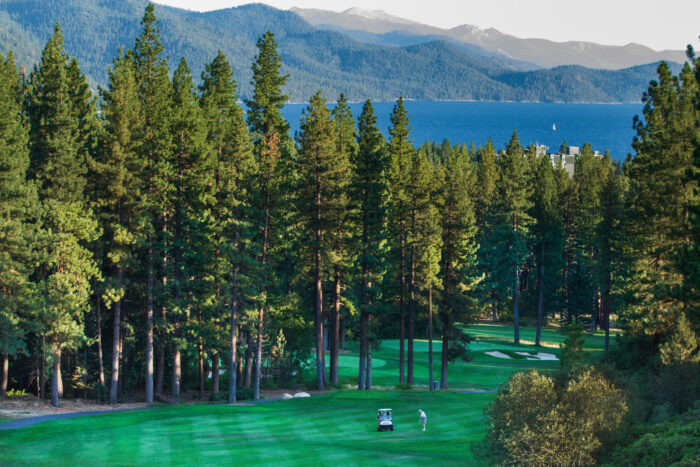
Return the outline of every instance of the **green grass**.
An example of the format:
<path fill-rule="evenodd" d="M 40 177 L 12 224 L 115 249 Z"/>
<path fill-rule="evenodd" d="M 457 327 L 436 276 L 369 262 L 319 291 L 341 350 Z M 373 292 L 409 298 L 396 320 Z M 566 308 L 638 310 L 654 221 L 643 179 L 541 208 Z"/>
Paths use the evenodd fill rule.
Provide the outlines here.
<path fill-rule="evenodd" d="M 495 394 L 468 394 L 448 391 L 392 390 L 398 382 L 398 340 L 385 340 L 373 349 L 373 386 L 384 386 L 382 391 L 363 392 L 346 390 L 313 397 L 248 406 L 208 405 L 178 406 L 134 412 L 51 421 L 27 428 L 2 432 L 0 439 L 0 464 L 107 465 L 130 465 L 147 463 L 154 465 L 226 464 L 247 465 L 376 465 L 403 464 L 458 465 L 473 464 L 469 445 L 484 436 L 483 411 Z M 533 367 L 544 370 L 558 368 L 559 361 L 531 361 L 514 352 L 545 352 L 560 356 L 559 344 L 565 339 L 556 329 L 543 329 L 541 347 L 534 347 L 534 328 L 521 327 L 521 345 L 512 344 L 512 326 L 477 324 L 466 329 L 475 339 L 470 345 L 473 360 L 450 363 L 448 378 L 450 389 L 496 390 L 513 374 Z M 421 339 L 415 342 L 415 378 L 418 386 L 428 387 L 428 341 Z M 356 385 L 358 359 L 356 342 L 339 358 L 341 382 Z M 394 408 L 395 432 L 376 433 L 376 410 L 385 407 Z M 585 335 L 585 349 L 591 359 L 603 351 L 603 335 Z M 439 379 L 441 344 L 434 341 L 434 378 Z M 428 432 L 421 432 L 417 412 L 419 407 L 428 414 Z M 511 356 L 509 360 L 489 356 L 484 353 L 497 350 Z"/>
<path fill-rule="evenodd" d="M 495 397 L 491 394 L 432 393 L 424 391 L 377 391 L 369 392 L 341 391 L 305 399 L 296 399 L 250 406 L 205 405 L 183 406 L 55 421 L 27 428 L 3 432 L 0 438 L 0 464 L 28 463 L 40 465 L 122 465 L 147 463 L 151 465 L 320 465 L 390 465 L 399 464 L 463 465 L 473 463 L 468 445 L 483 436 L 482 410 Z M 393 408 L 396 432 L 376 432 L 376 410 L 385 407 Z M 428 431 L 421 432 L 417 411 L 420 407 L 428 414 Z"/>
<path fill-rule="evenodd" d="M 513 327 L 508 325 L 476 324 L 467 328 L 466 332 L 476 339 L 469 345 L 473 361 L 466 362 L 459 360 L 450 364 L 448 372 L 448 384 L 450 388 L 461 389 L 495 390 L 514 373 L 531 368 L 546 369 L 555 369 L 559 367 L 559 361 L 537 361 L 529 360 L 515 352 L 527 352 L 532 355 L 541 352 L 549 353 L 559 357 L 561 353 L 559 345 L 564 342 L 564 336 L 556 329 L 546 328 L 542 330 L 542 345 L 538 347 L 534 346 L 535 336 L 535 328 L 520 326 L 521 344 L 517 345 L 513 344 Z M 379 346 L 373 349 L 373 365 L 372 380 L 373 386 L 393 387 L 398 383 L 399 361 L 398 362 L 399 340 L 383 340 Z M 358 345 L 355 341 L 348 344 L 349 353 L 342 354 L 339 358 L 339 374 L 341 383 L 349 385 L 357 384 Z M 429 383 L 428 368 L 428 340 L 419 339 L 414 342 L 414 374 L 416 384 L 427 387 Z M 602 353 L 604 346 L 604 334 L 585 334 L 585 348 L 588 358 L 595 358 Z M 435 340 L 433 344 L 434 362 L 433 379 L 439 380 L 441 343 Z M 513 357 L 509 360 L 491 356 L 484 352 L 499 351 Z M 309 374 L 308 381 L 314 381 L 315 375 Z"/>

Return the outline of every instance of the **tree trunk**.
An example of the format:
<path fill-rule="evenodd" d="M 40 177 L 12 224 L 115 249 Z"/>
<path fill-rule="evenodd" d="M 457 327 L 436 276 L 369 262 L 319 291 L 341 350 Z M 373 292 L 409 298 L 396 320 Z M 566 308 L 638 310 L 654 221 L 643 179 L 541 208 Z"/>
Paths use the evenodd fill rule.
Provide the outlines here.
<path fill-rule="evenodd" d="M 231 310 L 230 350 L 229 367 L 229 378 L 228 382 L 229 386 L 228 397 L 228 403 L 231 404 L 236 403 L 237 399 L 237 395 L 236 390 L 238 373 L 237 356 L 237 339 L 238 325 L 237 321 L 238 315 L 238 301 L 237 290 L 234 278 L 234 283 Z M 216 358 L 218 359 L 218 354 Z"/>
<path fill-rule="evenodd" d="M 325 368 L 323 356 L 324 355 L 322 318 L 323 314 L 322 293 L 322 267 L 321 244 L 322 239 L 321 222 L 321 203 L 320 180 L 318 172 L 316 175 L 315 218 L 315 249 L 314 254 L 315 258 L 314 297 L 314 303 L 316 327 L 316 359 L 317 381 L 317 387 L 320 391 L 324 389 L 324 378 Z"/>
<path fill-rule="evenodd" d="M 123 331 L 121 328 L 119 334 L 118 356 L 120 362 L 123 362 L 122 356 L 123 346 Z M 123 378 L 119 378 L 118 380 L 117 389 L 117 394 L 121 393 L 123 382 Z"/>
<path fill-rule="evenodd" d="M 154 291 L 153 249 L 151 245 L 153 240 L 149 237 L 148 260 L 147 284 L 146 295 L 146 353 L 145 357 L 146 361 L 146 391 L 145 398 L 147 403 L 152 403 L 154 400 L 154 377 L 153 373 L 154 367 L 153 327 Z M 161 366 L 159 375 L 160 381 L 158 388 L 158 393 L 162 392 L 162 372 L 163 368 Z"/>
<path fill-rule="evenodd" d="M 98 381 L 101 387 L 105 385 L 104 371 L 104 367 L 102 349 L 101 319 L 101 301 L 99 296 L 96 296 L 96 319 L 97 333 L 96 338 L 98 361 Z"/>
<path fill-rule="evenodd" d="M 9 364 L 9 353 L 5 351 L 2 355 L 2 373 L 0 377 L 0 397 L 5 397 L 7 393 L 8 380 Z"/>
<path fill-rule="evenodd" d="M 537 310 L 537 318 L 536 333 L 535 346 L 541 346 L 541 331 L 543 315 L 544 295 L 544 289 L 545 267 L 544 263 L 545 259 L 545 245 L 543 241 L 540 252 L 539 283 L 538 297 Z"/>
<path fill-rule="evenodd" d="M 176 343 L 173 343 L 173 358 L 172 381 L 171 397 L 173 403 L 178 403 L 180 396 L 181 374 L 181 355 L 180 350 Z"/>
<path fill-rule="evenodd" d="M 237 386 L 243 379 L 243 362 L 244 358 L 240 358 L 240 354 L 236 346 L 236 381 Z M 238 341 L 243 342 L 243 326 L 240 324 L 237 325 L 238 328 L 237 335 L 232 338 L 232 342 L 238 346 Z"/>
<path fill-rule="evenodd" d="M 164 380 L 165 362 L 165 346 L 163 342 L 159 342 L 158 347 L 158 355 L 156 371 L 156 378 L 155 391 L 159 396 L 163 395 Z"/>
<path fill-rule="evenodd" d="M 159 345 L 162 353 L 159 355 L 157 380 L 156 391 L 159 394 L 163 394 L 164 379 L 165 365 L 166 333 L 165 329 L 166 325 L 167 309 L 164 301 L 161 307 L 161 326 L 163 330 L 160 334 L 160 341 Z M 167 288 L 168 275 L 167 266 L 167 255 L 164 251 L 161 260 L 161 272 L 162 276 L 161 281 L 161 289 L 164 295 Z M 163 212 L 162 219 L 163 224 L 161 230 L 164 244 L 167 236 L 167 215 Z"/>
<path fill-rule="evenodd" d="M 110 404 L 113 405 L 118 402 L 119 365 L 121 320 L 121 307 L 122 299 L 120 299 L 114 303 L 113 343 L 112 356 L 111 383 L 110 394 Z M 123 282 L 124 270 L 120 266 L 117 271 L 117 283 L 119 288 L 121 288 Z"/>
<path fill-rule="evenodd" d="M 495 323 L 499 320 L 498 319 L 497 312 L 498 304 L 497 300 L 495 296 L 495 292 L 494 291 L 492 298 L 491 309 L 492 307 L 492 322 Z"/>
<path fill-rule="evenodd" d="M 253 336 L 249 328 L 247 331 L 246 357 L 245 366 L 245 374 L 244 385 L 247 389 L 251 387 L 252 374 L 253 358 L 253 349 L 254 343 Z"/>
<path fill-rule="evenodd" d="M 605 351 L 609 350 L 609 332 L 610 310 L 610 306 L 611 302 L 609 288 L 604 293 L 602 298 L 603 316 L 603 325 L 605 329 Z"/>
<path fill-rule="evenodd" d="M 367 332 L 367 324 L 368 316 L 364 309 L 366 307 L 361 305 L 360 328 L 360 349 L 358 375 L 358 390 L 365 390 L 366 374 L 367 347 L 368 343 Z M 360 300 L 364 300 L 363 296 Z"/>
<path fill-rule="evenodd" d="M 410 296 L 409 307 L 408 349 L 407 362 L 407 383 L 410 385 L 414 385 L 414 348 L 415 326 L 416 305 L 415 286 L 415 253 L 412 249 L 410 256 L 410 273 L 409 292 Z"/>
<path fill-rule="evenodd" d="M 262 351 L 263 325 L 264 308 L 261 304 L 258 311 L 257 334 L 255 365 L 254 399 L 257 400 L 260 398 L 260 389 L 261 377 Z"/>
<path fill-rule="evenodd" d="M 341 350 L 345 350 L 345 346 L 346 322 L 345 317 L 341 316 L 340 319 L 340 348 Z"/>
<path fill-rule="evenodd" d="M 63 398 L 64 391 L 61 367 L 62 363 L 62 353 L 59 349 L 58 359 L 56 363 L 58 371 L 57 372 L 57 380 L 58 394 L 59 398 Z"/>
<path fill-rule="evenodd" d="M 60 359 L 61 361 L 61 352 L 57 338 L 54 341 L 52 350 L 53 354 L 53 371 L 51 377 L 51 406 L 58 408 L 59 406 L 59 401 L 62 391 L 60 390 L 61 372 Z"/>
<path fill-rule="evenodd" d="M 404 341 L 405 337 L 404 333 L 405 325 L 405 275 L 404 271 L 405 267 L 405 259 L 404 240 L 402 236 L 401 240 L 400 253 L 400 337 L 399 360 L 399 383 L 404 383 L 405 356 L 404 351 Z"/>
<path fill-rule="evenodd" d="M 264 307 L 266 298 L 266 286 L 263 280 L 262 302 L 259 307 L 258 312 L 256 358 L 255 364 L 256 368 L 254 390 L 254 399 L 258 400 L 260 396 L 259 392 L 260 388 L 262 353 L 263 324 L 264 312 Z M 264 212 L 265 210 L 263 229 L 262 247 L 261 264 L 264 272 L 266 265 L 270 217 L 270 211 L 271 207 L 269 190 L 265 189 L 265 197 Z"/>
<path fill-rule="evenodd" d="M 204 358 L 203 343 L 201 337 L 198 340 L 198 362 L 199 396 L 199 401 L 203 400 L 204 394 L 204 381 L 205 377 L 204 370 Z"/>
<path fill-rule="evenodd" d="M 214 400 L 214 396 L 220 392 L 220 377 L 219 375 L 220 371 L 220 367 L 219 354 L 216 350 L 211 352 L 212 366 L 212 379 L 211 388 L 212 400 Z M 235 375 L 235 366 L 233 366 L 233 372 Z M 234 365 L 235 365 L 235 358 L 234 360 Z"/>
<path fill-rule="evenodd" d="M 365 390 L 371 390 L 372 386 L 372 342 L 368 340 L 367 347 L 367 358 L 366 369 L 365 386 Z"/>
<path fill-rule="evenodd" d="M 341 291 L 340 271 L 336 271 L 335 284 L 334 305 L 331 334 L 332 333 L 330 355 L 330 375 L 331 383 L 335 385 L 339 384 L 338 366 L 339 362 L 339 347 L 340 321 Z"/>
<path fill-rule="evenodd" d="M 428 326 L 429 348 L 429 387 L 432 392 L 433 388 L 433 326 L 433 316 L 432 293 L 432 285 L 429 285 L 428 292 L 428 305 L 429 317 Z"/>
<path fill-rule="evenodd" d="M 519 299 L 519 266 L 517 266 L 515 273 L 515 280 L 513 305 L 514 325 L 514 342 L 516 345 L 519 344 L 519 309 L 518 305 Z"/>
<path fill-rule="evenodd" d="M 40 359 L 39 380 L 39 399 L 45 399 L 46 381 L 46 358 L 43 351 L 43 345 L 42 348 L 42 354 Z"/>
<path fill-rule="evenodd" d="M 443 312 L 442 346 L 441 359 L 441 383 L 440 385 L 441 389 L 448 389 L 448 383 L 447 379 L 448 375 L 447 371 L 448 361 L 448 349 L 449 341 L 448 343 L 449 328 L 450 324 L 449 321 L 449 317 Z"/>

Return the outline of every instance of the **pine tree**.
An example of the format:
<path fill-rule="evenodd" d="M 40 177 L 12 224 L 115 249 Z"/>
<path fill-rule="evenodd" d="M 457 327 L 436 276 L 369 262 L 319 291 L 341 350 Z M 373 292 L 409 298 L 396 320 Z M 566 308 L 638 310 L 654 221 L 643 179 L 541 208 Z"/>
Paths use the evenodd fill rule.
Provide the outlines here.
<path fill-rule="evenodd" d="M 32 174 L 37 181 L 39 196 L 43 206 L 42 222 L 44 230 L 50 232 L 42 261 L 40 287 L 42 294 L 38 320 L 41 324 L 41 333 L 48 345 L 53 361 L 53 371 L 51 379 L 52 393 L 51 404 L 58 407 L 62 386 L 60 370 L 62 349 L 75 349 L 85 339 L 83 323 L 84 314 L 89 307 L 90 279 L 98 273 L 86 244 L 98 237 L 97 224 L 84 196 L 86 181 L 86 159 L 80 153 L 79 126 L 69 94 L 68 59 L 63 49 L 63 37 L 57 24 L 54 33 L 46 45 L 39 65 L 32 74 L 27 100 L 27 111 L 30 123 Z"/>
<path fill-rule="evenodd" d="M 623 246 L 626 242 L 622 230 L 622 215 L 627 187 L 627 179 L 621 174 L 617 174 L 608 153 L 602 160 L 603 180 L 600 196 L 601 219 L 596 234 L 599 259 L 599 276 L 598 281 L 600 285 L 601 295 L 602 321 L 601 325 L 605 330 L 605 349 L 609 350 L 610 316 L 614 308 L 614 301 L 617 295 L 614 291 L 614 284 L 613 277 L 620 276 Z"/>
<path fill-rule="evenodd" d="M 141 247 L 146 257 L 145 311 L 146 317 L 146 402 L 152 402 L 154 393 L 162 394 L 164 371 L 165 348 L 167 337 L 167 281 L 170 274 L 168 270 L 169 240 L 168 228 L 171 221 L 173 188 L 172 183 L 172 142 L 170 126 L 172 92 L 166 59 L 161 58 L 163 48 L 160 38 L 159 24 L 155 17 L 153 4 L 148 4 L 141 23 L 143 29 L 136 41 L 133 54 L 143 121 L 143 131 L 138 153 L 142 156 L 142 177 L 148 189 L 144 194 L 143 204 L 145 215 L 142 223 L 146 240 Z M 154 350 L 154 307 L 160 305 L 160 323 L 158 337 L 158 357 L 155 386 L 153 382 Z M 155 282 L 156 276 L 156 258 L 160 259 L 160 292 L 156 298 Z M 160 303 L 153 303 L 157 297 Z"/>
<path fill-rule="evenodd" d="M 292 187 L 295 182 L 293 172 L 292 146 L 289 136 L 289 126 L 282 116 L 281 110 L 287 97 L 282 90 L 288 76 L 280 74 L 281 63 L 273 33 L 267 31 L 257 42 L 258 53 L 253 64 L 253 81 L 254 90 L 252 99 L 246 102 L 248 109 L 247 120 L 252 135 L 259 176 L 256 191 L 256 208 L 260 215 L 257 222 L 258 232 L 256 238 L 260 271 L 258 275 L 258 312 L 256 322 L 257 331 L 255 363 L 256 367 L 254 397 L 258 400 L 261 374 L 264 309 L 269 307 L 272 300 L 272 265 L 268 264 L 272 247 L 278 247 L 270 244 L 274 228 L 277 232 L 285 227 L 281 224 L 286 221 L 282 212 L 282 200 L 286 201 L 285 210 L 290 208 Z M 287 245 L 283 255 L 287 256 L 292 243 L 287 239 Z"/>
<path fill-rule="evenodd" d="M 441 388 L 448 388 L 447 365 L 454 354 L 451 349 L 457 350 L 462 344 L 462 333 L 457 324 L 465 325 L 473 320 L 476 301 L 474 289 L 480 280 L 477 269 L 477 258 L 476 229 L 473 205 L 469 193 L 475 178 L 468 154 L 462 152 L 452 151 L 445 161 L 442 170 L 444 181 L 439 184 L 440 188 L 437 204 L 441 217 L 442 246 L 440 272 L 442 295 L 440 311 L 442 338 Z"/>
<path fill-rule="evenodd" d="M 699 113 L 697 105 L 698 81 L 690 65 L 686 64 L 678 77 L 674 76 L 666 63 L 662 63 L 657 70 L 659 81 L 652 81 L 644 98 L 644 119 L 635 121 L 637 136 L 633 144 L 637 154 L 625 167 L 630 183 L 625 210 L 624 232 L 630 244 L 625 256 L 627 280 L 624 285 L 625 299 L 620 319 L 629 335 L 649 336 L 656 348 L 669 332 L 686 306 L 678 297 L 682 287 L 683 275 L 677 259 L 691 242 L 690 216 L 693 204 L 697 204 L 697 179 L 686 175 L 692 167 L 699 130 Z"/>
<path fill-rule="evenodd" d="M 400 324 L 399 376 L 399 382 L 404 383 L 404 356 L 405 316 L 407 261 L 406 255 L 407 251 L 408 220 L 408 208 L 411 182 L 409 173 L 415 148 L 410 138 L 410 126 L 409 116 L 403 104 L 403 98 L 400 96 L 391 114 L 392 127 L 389 128 L 390 138 L 389 144 L 390 162 L 389 176 L 390 204 L 389 216 L 391 229 L 390 234 L 392 246 L 392 264 L 398 285 Z"/>
<path fill-rule="evenodd" d="M 430 186 L 428 190 L 429 198 L 424 207 L 417 214 L 412 235 L 412 245 L 415 249 L 416 254 L 415 269 L 415 280 L 418 288 L 423 294 L 427 295 L 429 355 L 428 366 L 428 383 L 431 391 L 433 379 L 433 318 L 434 314 L 433 305 L 434 291 L 442 288 L 440 273 L 440 266 L 442 250 L 442 230 L 440 213 L 436 204 L 442 189 L 441 185 L 444 181 L 443 171 L 431 165 L 421 170 L 428 173 Z"/>
<path fill-rule="evenodd" d="M 600 192 L 602 187 L 600 162 L 594 156 L 591 146 L 586 143 L 576 161 L 575 167 L 574 180 L 577 192 L 576 211 L 574 229 L 574 249 L 573 254 L 575 265 L 579 274 L 578 280 L 582 282 L 577 287 L 570 287 L 569 300 L 577 304 L 574 308 L 576 312 L 576 318 L 591 317 L 593 326 L 598 323 L 598 293 L 596 281 L 598 268 L 598 256 L 595 233 L 601 220 L 600 213 Z"/>
<path fill-rule="evenodd" d="M 480 268 L 485 275 L 480 287 L 483 302 L 490 303 L 492 320 L 495 323 L 498 319 L 497 307 L 502 290 L 495 275 L 492 263 L 495 257 L 491 242 L 493 238 L 494 222 L 493 218 L 496 192 L 499 176 L 496 150 L 493 145 L 490 138 L 486 146 L 480 149 L 480 159 L 477 164 L 476 175 L 475 198 L 474 205 L 476 221 L 479 231 L 479 260 Z"/>
<path fill-rule="evenodd" d="M 500 158 L 500 173 L 494 219 L 494 242 L 496 246 L 496 256 L 495 261 L 498 265 L 496 270 L 499 275 L 499 281 L 505 289 L 511 288 L 513 292 L 514 343 L 519 344 L 519 304 L 521 267 L 528 254 L 526 242 L 531 218 L 528 213 L 530 206 L 528 165 L 515 130 L 506 148 L 505 152 Z"/>
<path fill-rule="evenodd" d="M 352 252 L 350 247 L 351 239 L 355 227 L 352 222 L 354 215 L 350 197 L 349 186 L 351 179 L 351 172 L 350 161 L 355 159 L 357 151 L 357 136 L 353 116 L 345 96 L 341 94 L 335 107 L 331 112 L 335 132 L 337 184 L 336 182 L 329 197 L 334 200 L 330 207 L 331 227 L 328 233 L 329 253 L 329 265 L 332 270 L 333 294 L 333 308 L 330 314 L 329 344 L 330 350 L 330 382 L 335 385 L 339 384 L 338 375 L 338 364 L 340 323 L 341 291 L 351 266 Z"/>
<path fill-rule="evenodd" d="M 280 74 L 281 62 L 277 49 L 274 33 L 268 31 L 258 39 L 256 45 L 258 53 L 252 66 L 254 91 L 252 99 L 245 101 L 248 108 L 248 122 L 251 129 L 256 147 L 256 151 L 260 151 L 259 147 L 265 136 L 274 133 L 280 138 L 279 147 L 286 147 L 289 142 L 289 126 L 282 115 L 281 111 L 288 97 L 283 93 L 282 88 L 289 76 Z"/>
<path fill-rule="evenodd" d="M 0 397 L 4 397 L 7 391 L 9 358 L 27 352 L 26 339 L 27 324 L 31 319 L 33 284 L 30 280 L 35 264 L 35 251 L 37 247 L 39 207 L 35 184 L 27 180 L 27 171 L 29 166 L 28 137 L 27 127 L 21 116 L 21 90 L 19 77 L 12 53 L 8 53 L 6 58 L 0 57 L 0 356 L 2 360 L 2 371 L 0 383 Z"/>
<path fill-rule="evenodd" d="M 551 301 L 556 295 L 557 281 L 550 278 L 558 277 L 559 261 L 563 254 L 563 224 L 561 218 L 561 211 L 558 203 L 555 171 L 547 155 L 538 158 L 532 180 L 533 185 L 532 200 L 532 212 L 533 224 L 532 229 L 533 251 L 536 255 L 536 261 L 538 272 L 536 318 L 537 326 L 536 330 L 535 345 L 539 346 L 541 342 L 541 327 L 546 315 L 546 300 Z"/>
<path fill-rule="evenodd" d="M 216 196 L 216 202 L 212 209 L 214 221 L 214 234 L 216 270 L 216 306 L 220 308 L 221 315 L 225 315 L 225 309 L 230 308 L 231 317 L 230 326 L 229 386 L 228 403 L 235 403 L 237 398 L 237 336 L 239 321 L 239 311 L 243 309 L 245 297 L 253 296 L 251 275 L 255 270 L 252 257 L 253 225 L 252 193 L 256 167 L 252 152 L 251 140 L 241 107 L 237 105 L 237 85 L 233 77 L 233 72 L 223 53 L 219 52 L 214 60 L 206 66 L 206 71 L 202 75 L 202 97 L 200 101 L 208 126 L 208 139 L 218 161 L 214 173 Z M 218 372 L 218 355 L 212 355 L 212 392 L 215 392 L 215 376 Z"/>
<path fill-rule="evenodd" d="M 138 224 L 142 217 L 140 210 L 141 194 L 144 187 L 140 177 L 138 146 L 142 133 L 142 119 L 132 58 L 124 54 L 122 47 L 109 73 L 109 88 L 102 91 L 102 109 L 105 122 L 104 140 L 101 145 L 102 150 L 91 167 L 97 187 L 95 191 L 100 195 L 96 203 L 96 211 L 102 230 L 106 261 L 102 270 L 114 271 L 104 285 L 107 306 L 114 310 L 114 325 L 111 376 L 110 403 L 115 404 L 118 398 L 119 363 L 122 302 L 130 281 L 139 265 L 135 249 L 138 242 L 144 240 L 138 236 L 142 230 Z"/>
<path fill-rule="evenodd" d="M 199 360 L 200 394 L 203 390 L 203 357 L 202 326 L 204 309 L 207 302 L 212 299 L 213 289 L 210 282 L 211 273 L 208 260 L 213 254 L 213 246 L 210 241 L 211 210 L 215 203 L 212 175 L 215 171 L 216 163 L 206 139 L 207 130 L 193 82 L 191 72 L 183 57 L 173 75 L 172 115 L 171 126 L 175 151 L 173 163 L 174 172 L 173 183 L 175 191 L 173 202 L 174 211 L 172 244 L 173 252 L 174 279 L 171 283 L 173 302 L 170 324 L 172 328 L 173 375 L 171 395 L 174 402 L 178 402 L 181 383 L 180 353 L 189 346 L 186 331 L 197 336 Z M 196 314 L 197 320 L 190 319 Z"/>
<path fill-rule="evenodd" d="M 371 103 L 368 99 L 364 104 L 362 112 L 358 119 L 358 150 L 352 161 L 353 172 L 351 186 L 352 201 L 356 209 L 357 236 L 354 241 L 359 263 L 360 351 L 358 382 L 358 390 L 369 389 L 367 374 L 367 358 L 369 323 L 381 297 L 381 285 L 385 270 L 384 260 L 385 256 L 384 252 L 387 229 L 386 223 L 387 215 L 388 179 L 390 159 L 384 136 L 377 127 L 377 119 Z"/>
<path fill-rule="evenodd" d="M 409 309 L 407 361 L 407 384 L 414 385 L 414 341 L 418 286 L 416 277 L 419 259 L 424 249 L 428 247 L 426 237 L 431 237 L 425 230 L 426 217 L 433 211 L 430 196 L 434 180 L 433 171 L 425 150 L 413 151 L 410 163 L 408 176 L 411 183 L 409 187 L 406 207 L 407 213 L 406 246 L 408 258 L 408 279 Z"/>
<path fill-rule="evenodd" d="M 336 148 L 335 125 L 326 106 L 326 101 L 319 90 L 311 99 L 302 116 L 300 132 L 297 137 L 299 146 L 299 168 L 300 182 L 298 199 L 304 233 L 303 238 L 308 253 L 310 269 L 313 273 L 314 307 L 316 328 L 316 363 L 317 385 L 320 390 L 325 387 L 325 367 L 324 362 L 322 281 L 324 269 L 324 255 L 327 251 L 327 233 L 336 227 L 334 211 L 338 210 L 343 199 L 335 198 L 341 191 L 346 180 L 347 164 L 342 164 L 342 159 L 347 158 L 346 154 L 339 155 Z"/>
<path fill-rule="evenodd" d="M 700 329 L 700 287 L 698 283 L 700 279 L 700 203 L 695 200 L 689 205 L 690 237 L 690 242 L 681 252 L 679 259 L 679 267 L 683 272 L 682 299 L 688 304 L 687 317 L 696 329 Z M 690 183 L 697 186 L 700 181 L 700 134 L 696 139 L 691 168 L 687 171 L 685 183 Z M 695 71 L 696 84 L 700 89 L 700 60 L 696 56 L 692 47 L 688 47 L 687 55 Z M 696 135 L 700 130 L 700 97 L 698 97 L 695 104 L 696 112 Z"/>

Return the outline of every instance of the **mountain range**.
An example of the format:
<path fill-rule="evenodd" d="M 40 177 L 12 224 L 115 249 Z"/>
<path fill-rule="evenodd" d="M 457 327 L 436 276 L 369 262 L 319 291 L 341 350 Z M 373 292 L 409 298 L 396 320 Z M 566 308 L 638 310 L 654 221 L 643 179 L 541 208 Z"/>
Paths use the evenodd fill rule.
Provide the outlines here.
<path fill-rule="evenodd" d="M 299 12 L 280 10 L 260 4 L 249 5 L 203 13 L 156 5 L 156 15 L 160 22 L 161 36 L 172 69 L 183 55 L 196 77 L 221 49 L 234 67 L 242 98 L 250 96 L 251 65 L 256 52 L 255 41 L 268 29 L 275 33 L 285 73 L 290 75 L 285 89 L 291 102 L 304 102 L 319 88 L 332 100 L 343 91 L 350 100 L 392 100 L 401 95 L 408 99 L 576 102 L 638 102 L 650 79 L 654 78 L 655 63 L 639 65 L 619 70 L 599 70 L 573 65 L 544 69 L 527 57 L 511 56 L 488 50 L 483 47 L 437 34 L 404 44 L 366 40 L 347 34 L 314 26 Z M 130 49 L 141 30 L 140 22 L 147 0 L 0 0 L 0 52 L 13 51 L 17 62 L 28 69 L 38 62 L 42 48 L 58 21 L 62 28 L 67 53 L 76 57 L 94 87 L 106 85 L 107 71 L 121 44 Z M 406 37 L 420 34 L 394 30 Z M 365 31 L 365 34 L 392 34 Z"/>
<path fill-rule="evenodd" d="M 556 42 L 538 38 L 524 39 L 503 33 L 493 28 L 484 29 L 467 24 L 448 29 L 437 28 L 388 14 L 380 10 L 366 10 L 358 8 L 351 8 L 340 13 L 326 10 L 292 8 L 292 10 L 317 28 L 337 31 L 358 40 L 371 43 L 400 46 L 412 45 L 432 40 L 443 40 L 460 45 L 470 45 L 488 52 L 505 57 L 521 64 L 521 68 L 549 68 L 565 65 L 578 65 L 591 68 L 615 70 L 664 60 L 672 62 L 685 62 L 685 52 L 681 50 L 655 51 L 648 47 L 639 44 L 631 43 L 624 46 L 613 46 L 581 41 Z"/>

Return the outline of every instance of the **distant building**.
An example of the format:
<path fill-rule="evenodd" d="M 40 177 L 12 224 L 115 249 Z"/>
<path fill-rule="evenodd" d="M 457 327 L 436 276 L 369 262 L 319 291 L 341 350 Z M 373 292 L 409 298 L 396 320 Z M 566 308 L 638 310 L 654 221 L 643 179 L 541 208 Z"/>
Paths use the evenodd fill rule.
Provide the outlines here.
<path fill-rule="evenodd" d="M 566 170 L 570 177 L 573 177 L 575 169 L 575 164 L 576 160 L 580 154 L 580 147 L 570 146 L 569 145 L 567 154 L 559 153 L 549 154 L 550 161 L 554 167 L 561 167 Z M 598 158 L 602 157 L 599 151 L 594 151 L 594 157 Z M 538 148 L 538 155 L 539 153 L 539 146 Z"/>

